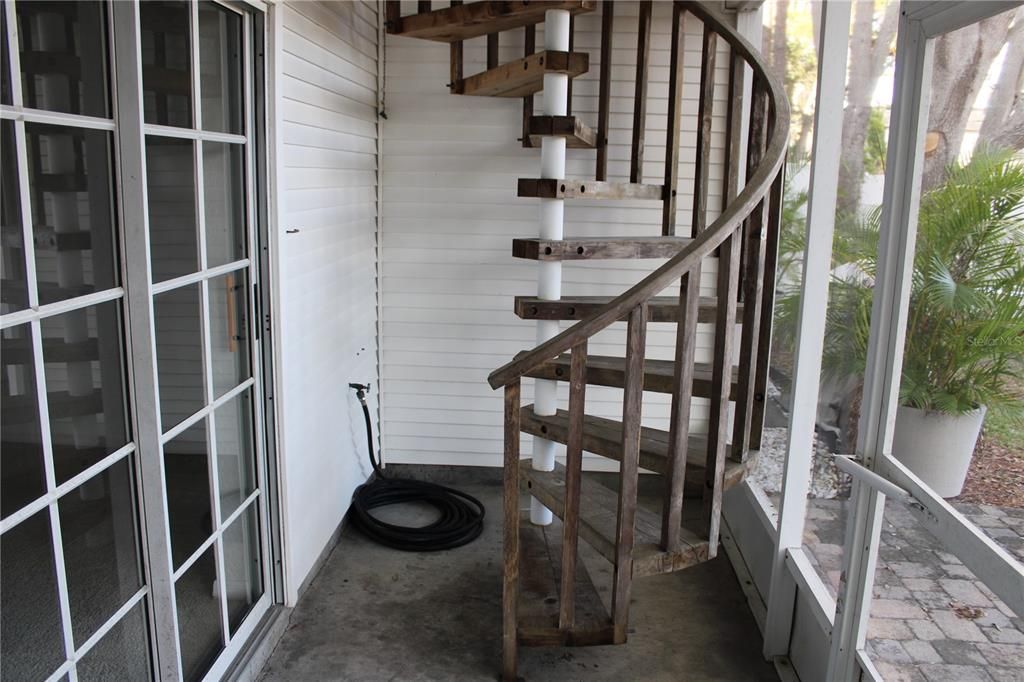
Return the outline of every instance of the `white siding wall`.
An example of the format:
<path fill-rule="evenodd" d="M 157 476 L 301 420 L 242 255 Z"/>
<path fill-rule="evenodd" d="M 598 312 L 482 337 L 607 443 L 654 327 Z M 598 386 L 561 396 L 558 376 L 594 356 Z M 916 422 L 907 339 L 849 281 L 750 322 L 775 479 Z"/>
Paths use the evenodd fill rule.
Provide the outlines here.
<path fill-rule="evenodd" d="M 520 147 L 521 100 L 449 96 L 449 50 L 448 45 L 389 36 L 385 51 L 387 120 L 383 131 L 382 308 L 383 451 L 388 462 L 499 465 L 502 451 L 501 394 L 486 385 L 487 374 L 534 344 L 535 323 L 515 318 L 513 296 L 535 294 L 536 263 L 511 258 L 511 239 L 538 235 L 538 201 L 515 197 L 517 177 L 538 177 L 540 150 Z M 636 48 L 637 4 L 618 1 L 613 56 L 609 180 L 628 181 Z M 645 181 L 661 184 L 666 135 L 671 3 L 655 3 L 646 136 Z M 567 202 L 565 233 L 569 236 L 660 235 L 661 204 L 656 202 L 576 202 Z M 691 18 L 685 28 L 686 63 L 680 162 L 679 234 L 689 233 L 701 34 L 701 23 Z M 663 261 L 568 262 L 563 269 L 563 295 L 615 295 L 624 291 Z M 578 16 L 574 50 L 590 53 L 590 73 L 575 81 L 573 112 L 596 127 L 601 12 Z M 728 60 L 720 44 L 712 177 L 721 178 Z M 588 412 L 621 419 L 621 390 L 588 388 Z M 626 326 L 619 323 L 590 343 L 591 354 L 622 355 Z M 671 359 L 675 340 L 668 325 L 649 327 L 648 357 Z M 594 150 L 569 150 L 566 175 L 577 178 L 594 178 Z M 667 429 L 667 396 L 646 394 L 644 423 Z M 485 69 L 485 38 L 465 43 L 466 75 Z M 501 62 L 522 57 L 523 29 L 501 35 Z M 699 359 L 707 359 L 711 329 L 702 328 Z M 700 400 L 693 411 L 698 430 L 707 412 L 707 401 Z M 712 209 L 720 208 L 721 181 L 710 185 Z M 705 267 L 703 284 L 711 295 L 714 267 Z M 532 381 L 524 383 L 524 401 L 532 400 Z M 404 2 L 403 14 L 414 12 L 414 3 Z M 529 454 L 532 439 L 524 439 L 524 453 Z"/>
<path fill-rule="evenodd" d="M 369 2 L 302 2 L 288 2 L 275 8 L 280 18 L 276 91 L 279 207 L 278 242 L 279 293 L 278 382 L 285 535 L 289 604 L 347 510 L 353 489 L 369 475 L 363 419 L 349 382 L 370 383 L 377 387 L 376 337 L 377 99 L 377 4 Z"/>

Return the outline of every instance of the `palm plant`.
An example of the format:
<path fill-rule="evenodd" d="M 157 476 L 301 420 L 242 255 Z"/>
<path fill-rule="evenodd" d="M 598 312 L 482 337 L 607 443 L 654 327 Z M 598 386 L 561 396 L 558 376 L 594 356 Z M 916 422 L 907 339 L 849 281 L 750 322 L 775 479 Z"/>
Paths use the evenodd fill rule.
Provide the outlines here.
<path fill-rule="evenodd" d="M 1012 388 L 1024 367 L 1024 165 L 1008 152 L 978 150 L 967 164 L 953 164 L 943 185 L 922 196 L 900 394 L 901 405 L 959 416 L 983 405 L 1008 412 L 1017 420 L 1024 416 L 1024 406 Z M 829 378 L 840 380 L 864 375 L 877 256 L 880 210 L 876 210 L 857 220 L 840 220 L 837 226 L 823 364 Z M 779 334 L 796 327 L 791 317 L 799 291 L 789 290 L 779 294 Z"/>

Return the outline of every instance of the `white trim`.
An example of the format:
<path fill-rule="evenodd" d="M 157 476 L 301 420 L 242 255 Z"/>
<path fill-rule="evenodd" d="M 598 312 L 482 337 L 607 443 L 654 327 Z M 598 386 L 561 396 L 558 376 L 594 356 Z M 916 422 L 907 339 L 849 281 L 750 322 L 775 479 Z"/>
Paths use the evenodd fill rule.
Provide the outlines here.
<path fill-rule="evenodd" d="M 155 296 L 187 285 L 206 281 L 240 270 L 248 268 L 251 263 L 251 259 L 245 258 L 240 260 L 193 273 L 157 283 L 151 285 L 151 294 Z"/>
<path fill-rule="evenodd" d="M 782 655 L 789 651 L 796 591 L 787 565 L 787 553 L 802 546 L 811 473 L 829 286 L 833 237 L 840 165 L 844 99 L 851 6 L 847 0 L 822 3 L 821 31 L 818 50 L 819 58 L 812 155 L 806 225 L 792 394 L 796 396 L 790 415 L 781 499 L 779 503 L 779 525 L 772 565 L 768 604 L 768 617 L 763 650 L 766 657 Z M 809 584 L 822 582 L 814 570 L 800 577 Z"/>
<path fill-rule="evenodd" d="M 71 298 L 49 304 L 41 305 L 6 315 L 0 316 L 0 329 L 4 329 L 29 322 L 38 321 L 45 318 L 62 314 L 122 298 L 126 291 L 121 287 L 114 287 L 102 291 Z"/>
<path fill-rule="evenodd" d="M 787 569 L 796 582 L 799 589 L 809 597 L 806 601 L 810 606 L 812 613 L 822 630 L 830 636 L 832 631 L 834 620 L 836 605 L 835 599 L 831 596 L 810 561 L 807 550 L 802 547 L 787 549 L 785 560 Z"/>
<path fill-rule="evenodd" d="M 111 131 L 115 130 L 115 122 L 111 119 L 28 108 L 10 105 L 0 105 L 0 119 L 38 123 L 52 125 Z"/>
<path fill-rule="evenodd" d="M 233 388 L 215 400 L 207 404 L 199 410 L 177 424 L 161 435 L 160 442 L 162 446 L 210 414 L 216 409 L 244 391 L 255 383 L 255 377 L 250 377 Z"/>
<path fill-rule="evenodd" d="M 146 135 L 187 139 L 203 142 L 217 142 L 240 145 L 248 143 L 248 137 L 244 135 L 210 131 L 155 124 L 145 124 L 145 131 Z"/>
<path fill-rule="evenodd" d="M 211 545 L 221 537 L 225 529 L 233 523 L 259 497 L 261 491 L 256 489 L 227 517 L 224 522 L 216 524 L 212 533 L 199 546 L 173 573 L 173 580 L 176 582 L 192 567 Z"/>
<path fill-rule="evenodd" d="M 1024 565 L 933 491 L 899 461 L 888 455 L 883 455 L 879 462 L 879 469 L 883 475 L 907 489 L 915 502 L 908 507 L 923 526 L 944 544 L 949 551 L 960 558 L 969 569 L 1010 608 L 1020 617 L 1024 617 Z"/>

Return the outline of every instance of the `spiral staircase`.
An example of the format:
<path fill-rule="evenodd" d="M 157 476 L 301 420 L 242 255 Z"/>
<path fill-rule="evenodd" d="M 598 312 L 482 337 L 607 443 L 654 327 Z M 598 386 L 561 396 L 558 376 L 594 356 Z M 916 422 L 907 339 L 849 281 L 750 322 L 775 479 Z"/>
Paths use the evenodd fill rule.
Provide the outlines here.
<path fill-rule="evenodd" d="M 613 3 L 588 0 L 480 1 L 433 9 L 430 1 L 416 3 L 417 13 L 402 16 L 400 2 L 386 2 L 387 34 L 450 43 L 452 94 L 522 99 L 523 122 L 519 137 L 524 147 L 541 147 L 545 138 L 563 138 L 567 147 L 596 150 L 595 178 L 520 178 L 517 196 L 547 200 L 602 199 L 662 202 L 662 234 L 647 237 L 514 239 L 512 256 L 544 262 L 608 259 L 664 259 L 662 265 L 617 297 L 516 297 L 515 312 L 521 319 L 576 322 L 489 374 L 489 385 L 504 390 L 504 508 L 503 677 L 514 681 L 518 646 L 577 646 L 624 643 L 627 638 L 631 583 L 636 578 L 677 571 L 714 558 L 718 552 L 723 491 L 743 480 L 759 449 L 764 413 L 781 197 L 789 115 L 783 87 L 717 3 L 673 2 L 665 171 L 658 184 L 643 183 L 642 172 L 653 3 L 638 2 L 636 71 L 629 182 L 612 182 L 607 176 L 612 54 L 616 15 Z M 683 21 L 700 22 L 702 35 L 691 227 L 686 235 L 676 235 L 683 72 Z M 572 50 L 573 16 L 594 11 L 602 13 L 597 129 L 571 114 L 571 81 L 589 70 L 589 54 Z M 542 382 L 568 382 L 568 409 L 543 409 L 521 404 L 520 386 L 524 376 Z M 728 72 L 724 166 L 714 179 L 710 162 L 717 71 Z M 580 537 L 613 566 L 610 610 L 606 608 L 577 554 Z M 622 420 L 586 415 L 584 408 L 589 385 L 623 388 Z M 539 466 L 519 456 L 521 433 L 566 446 L 565 465 Z M 647 324 L 671 325 L 677 335 L 674 361 L 644 359 Z M 536 49 L 536 26 L 560 12 L 569 15 L 568 50 Z M 559 110 L 535 116 L 533 96 L 542 90 L 550 73 L 568 76 L 568 96 Z M 623 356 L 588 355 L 588 340 L 617 321 L 628 323 Z M 643 392 L 671 394 L 669 431 L 641 426 Z M 615 491 L 582 476 L 582 451 L 619 461 Z M 664 492 L 660 512 L 637 504 L 640 468 L 662 475 Z M 463 41 L 487 36 L 487 70 L 464 75 Z M 524 57 L 499 65 L 499 34 L 525 26 Z M 535 525 L 519 503 L 522 489 L 559 518 L 561 524 Z M 711 400 L 707 435 L 690 433 L 693 397 Z M 710 363 L 695 362 L 698 324 L 713 325 L 714 341 Z M 715 297 L 699 296 L 700 270 L 712 259 L 718 260 Z M 720 213 L 708 224 L 709 186 L 715 180 L 724 186 Z M 728 49 L 728 68 L 716 70 L 721 40 Z"/>

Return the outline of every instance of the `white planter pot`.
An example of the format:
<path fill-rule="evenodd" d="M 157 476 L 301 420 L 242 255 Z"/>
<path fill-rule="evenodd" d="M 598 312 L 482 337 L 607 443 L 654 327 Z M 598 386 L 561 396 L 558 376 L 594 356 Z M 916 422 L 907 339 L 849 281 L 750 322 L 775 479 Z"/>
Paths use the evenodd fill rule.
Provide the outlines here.
<path fill-rule="evenodd" d="M 893 455 L 905 465 L 942 497 L 955 497 L 961 493 L 986 411 L 985 406 L 963 415 L 953 415 L 901 406 L 897 410 L 893 447 Z"/>

